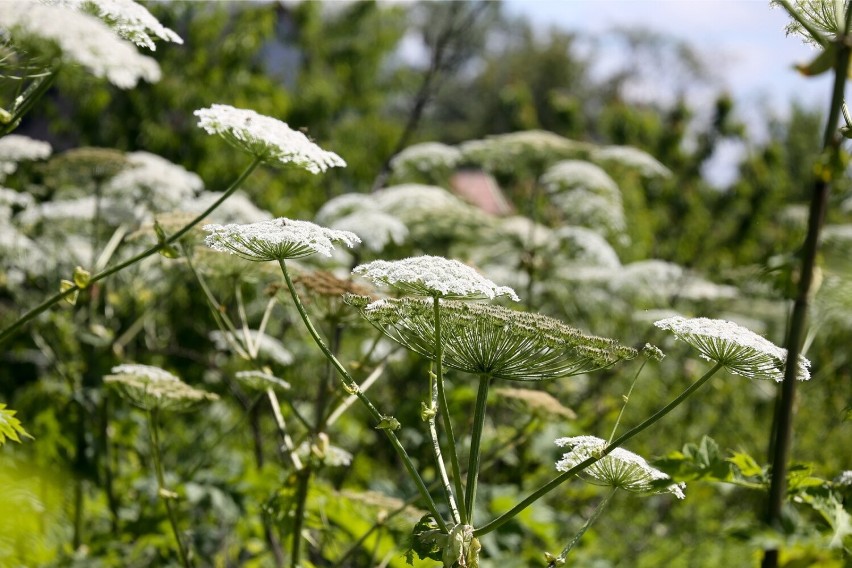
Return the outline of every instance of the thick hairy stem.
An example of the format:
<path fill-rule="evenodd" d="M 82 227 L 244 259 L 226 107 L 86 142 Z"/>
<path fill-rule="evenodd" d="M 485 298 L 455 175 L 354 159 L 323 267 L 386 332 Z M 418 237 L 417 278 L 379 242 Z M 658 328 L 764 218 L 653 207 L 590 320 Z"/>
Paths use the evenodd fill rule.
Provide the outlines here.
<path fill-rule="evenodd" d="M 438 393 L 436 381 L 430 374 L 430 391 L 431 393 L 428 423 L 429 432 L 433 450 L 442 483 L 452 515 L 454 522 L 458 524 L 461 522 L 461 518 L 452 487 L 448 477 L 440 444 L 436 421 L 438 401 Z"/>
<path fill-rule="evenodd" d="M 596 456 L 588 458 L 555 478 L 534 492 L 511 509 L 490 522 L 474 531 L 474 536 L 479 537 L 495 530 L 513 518 L 539 499 L 578 473 L 607 455 L 658 421 L 683 402 L 714 375 L 723 366 L 717 363 L 714 367 L 664 407 L 635 427 L 616 439 Z"/>
<path fill-rule="evenodd" d="M 797 292 L 789 322 L 786 345 L 787 361 L 774 423 L 771 463 L 772 469 L 766 520 L 769 525 L 775 527 L 779 525 L 787 491 L 786 477 L 792 442 L 794 408 L 797 380 L 797 364 L 802 348 L 802 341 L 807 329 L 807 313 L 819 241 L 819 235 L 826 211 L 831 180 L 836 170 L 839 141 L 836 130 L 843 102 L 843 96 L 850 59 L 849 37 L 844 34 L 837 40 L 838 51 L 834 69 L 834 81 L 832 99 L 823 139 L 823 155 L 829 160 L 817 174 L 814 184 L 810 207 L 807 233 L 801 253 L 801 266 Z M 767 550 L 762 561 L 762 568 L 775 568 L 778 564 L 778 550 Z M 847 8 L 844 33 L 852 22 L 852 4 Z M 781 2 L 794 19 L 797 14 L 786 2 Z"/>
<path fill-rule="evenodd" d="M 457 498 L 462 502 L 466 502 L 465 492 L 461 483 L 461 473 L 454 433 L 448 406 L 443 375 L 443 345 L 440 315 L 440 301 L 436 296 L 433 300 L 434 329 L 435 345 L 437 401 L 439 412 L 445 429 L 453 479 Z M 468 524 L 469 520 L 465 508 L 460 510 L 462 524 Z"/>
<path fill-rule="evenodd" d="M 473 427 L 471 436 L 465 499 L 465 510 L 467 518 L 472 521 L 478 482 L 478 475 L 480 467 L 482 433 L 484 426 L 488 393 L 491 377 L 487 375 L 480 375 L 479 384 L 475 405 Z"/>
<path fill-rule="evenodd" d="M 163 242 L 151 247 L 116 265 L 91 276 L 88 284 L 91 285 L 140 261 L 159 252 L 178 240 L 219 206 L 228 197 L 235 192 L 252 171 L 260 164 L 260 159 L 255 159 L 240 175 L 224 193 L 219 199 L 177 232 L 167 238 Z M 0 344 L 7 340 L 22 326 L 52 306 L 64 299 L 80 291 L 79 287 L 75 285 L 50 297 L 34 308 L 27 312 L 11 325 L 0 333 Z"/>

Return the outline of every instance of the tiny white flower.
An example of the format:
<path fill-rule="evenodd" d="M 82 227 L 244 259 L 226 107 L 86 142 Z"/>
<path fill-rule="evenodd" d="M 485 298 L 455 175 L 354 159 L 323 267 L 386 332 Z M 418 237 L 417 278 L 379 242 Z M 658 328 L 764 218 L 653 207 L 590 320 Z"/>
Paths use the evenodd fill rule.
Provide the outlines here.
<path fill-rule="evenodd" d="M 847 487 L 852 486 L 852 470 L 845 470 L 836 476 L 833 482 L 833 484 Z"/>
<path fill-rule="evenodd" d="M 98 18 L 115 30 L 120 37 L 133 42 L 138 46 L 147 48 L 154 51 L 156 46 L 151 35 L 165 41 L 182 44 L 183 40 L 172 30 L 162 25 L 146 8 L 132 0 L 41 0 L 47 4 L 64 6 L 82 12 L 88 13 Z"/>
<path fill-rule="evenodd" d="M 644 458 L 622 448 L 617 448 L 580 472 L 579 476 L 590 483 L 619 488 L 630 492 L 650 494 L 670 492 L 679 499 L 684 499 L 685 483 L 666 484 L 665 481 L 671 479 L 668 475 L 650 466 Z M 557 446 L 570 448 L 570 452 L 566 453 L 556 464 L 557 471 L 566 472 L 589 458 L 599 456 L 607 446 L 607 441 L 593 436 L 561 437 L 555 441 Z"/>
<path fill-rule="evenodd" d="M 755 379 L 771 379 L 781 383 L 784 377 L 783 369 L 787 358 L 787 350 L 777 346 L 763 337 L 731 321 L 705 318 L 687 318 L 675 316 L 655 322 L 655 326 L 672 332 L 676 338 L 684 341 L 700 351 L 702 358 L 722 364 L 732 373 Z M 797 379 L 802 380 L 810 380 L 810 361 L 800 355 L 797 365 Z"/>
<path fill-rule="evenodd" d="M 210 233 L 206 239 L 207 245 L 220 252 L 228 252 L 252 261 L 275 261 L 302 258 L 317 253 L 330 257 L 334 247 L 334 242 L 342 242 L 351 248 L 361 240 L 355 233 L 324 228 L 306 221 L 292 220 L 283 217 L 271 220 L 248 224 L 206 225 L 202 228 Z"/>
<path fill-rule="evenodd" d="M 299 166 L 314 174 L 323 172 L 332 167 L 346 167 L 345 161 L 336 154 L 322 149 L 301 132 L 292 129 L 284 122 L 252 111 L 221 104 L 215 104 L 210 107 L 197 110 L 193 113 L 199 118 L 198 126 L 204 129 L 207 133 L 220 136 L 236 147 L 263 160 L 266 164 L 277 167 Z"/>
<path fill-rule="evenodd" d="M 484 277 L 472 268 L 458 261 L 435 256 L 419 256 L 396 261 L 377 260 L 357 267 L 352 271 L 379 285 L 386 285 L 410 294 L 451 299 L 493 299 L 499 296 L 507 296 L 516 301 L 520 301 L 515 291 L 506 286 L 499 286 Z"/>
<path fill-rule="evenodd" d="M 85 67 L 96 76 L 106 78 L 117 87 L 127 89 L 134 87 L 141 78 L 149 82 L 157 82 L 161 76 L 160 68 L 154 59 L 139 54 L 133 44 L 120 38 L 105 24 L 96 17 L 61 6 L 46 6 L 32 1 L 17 0 L 0 3 L 0 28 L 8 30 L 13 44 L 35 39 L 49 42 L 58 46 L 62 58 Z"/>

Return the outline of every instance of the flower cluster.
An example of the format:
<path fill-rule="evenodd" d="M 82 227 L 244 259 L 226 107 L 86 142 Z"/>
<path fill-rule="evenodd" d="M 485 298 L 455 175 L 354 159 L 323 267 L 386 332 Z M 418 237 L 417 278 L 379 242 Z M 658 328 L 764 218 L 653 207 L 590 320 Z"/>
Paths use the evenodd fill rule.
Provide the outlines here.
<path fill-rule="evenodd" d="M 291 129 L 285 122 L 252 111 L 221 104 L 215 104 L 210 107 L 197 110 L 193 113 L 199 118 L 198 126 L 204 129 L 208 134 L 221 136 L 232 145 L 260 159 L 268 165 L 278 167 L 297 166 L 315 174 L 323 172 L 332 167 L 346 167 L 345 161 L 333 152 L 324 150 L 311 141 L 302 132 Z"/>
<path fill-rule="evenodd" d="M 621 194 L 618 185 L 605 171 L 595 164 L 580 160 L 564 160 L 550 167 L 540 178 L 540 182 L 550 193 L 555 194 L 579 189 L 583 189 L 599 195 L 615 203 L 621 203 Z"/>
<path fill-rule="evenodd" d="M 413 145 L 401 151 L 391 160 L 390 165 L 393 171 L 404 176 L 410 172 L 428 173 L 438 170 L 451 170 L 461 161 L 462 155 L 458 149 L 441 143 L 433 142 L 426 142 Z"/>
<path fill-rule="evenodd" d="M 629 492 L 651 494 L 668 492 L 680 499 L 684 498 L 685 483 L 666 483 L 670 478 L 664 473 L 650 466 L 644 458 L 621 448 L 615 448 L 614 450 L 580 472 L 580 477 L 591 483 L 623 489 Z M 571 450 L 555 464 L 558 471 L 566 472 L 589 458 L 598 457 L 607 446 L 606 440 L 591 436 L 562 437 L 554 441 L 558 447 L 567 447 Z"/>
<path fill-rule="evenodd" d="M 528 167 L 533 164 L 552 163 L 561 159 L 573 157 L 584 151 L 586 146 L 548 131 L 531 130 L 491 136 L 481 140 L 474 140 L 462 143 L 459 147 L 465 161 L 477 164 L 489 171 L 509 172 L 521 165 Z"/>
<path fill-rule="evenodd" d="M 594 161 L 606 165 L 614 165 L 635 170 L 643 177 L 650 178 L 666 178 L 672 175 L 671 171 L 648 153 L 631 146 L 607 146 L 593 151 L 591 156 Z"/>
<path fill-rule="evenodd" d="M 45 0 L 48 4 L 59 5 L 90 14 L 98 18 L 115 30 L 119 36 L 134 43 L 138 46 L 155 51 L 156 47 L 152 35 L 161 40 L 180 44 L 184 41 L 172 30 L 164 26 L 145 8 L 132 0 Z"/>
<path fill-rule="evenodd" d="M 753 379 L 771 379 L 779 382 L 783 381 L 787 354 L 787 350 L 777 346 L 763 337 L 733 322 L 723 320 L 703 318 L 685 318 L 678 315 L 655 322 L 655 326 L 672 332 L 676 338 L 684 341 L 700 351 L 702 358 L 721 364 L 733 373 Z M 797 362 L 797 379 L 802 380 L 810 380 L 810 361 L 801 356 Z"/>
<path fill-rule="evenodd" d="M 199 176 L 157 155 L 142 151 L 127 154 L 128 167 L 111 178 L 104 188 L 104 194 L 119 196 L 133 202 L 145 201 L 153 211 L 168 211 L 178 206 L 183 202 L 190 199 L 203 190 L 203 182 Z"/>
<path fill-rule="evenodd" d="M 211 401 L 219 399 L 216 394 L 194 388 L 181 381 L 178 377 L 158 367 L 136 364 L 124 364 L 112 368 L 111 375 L 104 376 L 104 382 L 115 386 L 125 398 L 135 405 L 146 410 L 162 409 L 167 410 L 186 410 L 203 401 Z"/>
<path fill-rule="evenodd" d="M 235 254 L 247 260 L 256 261 L 278 261 L 305 257 L 318 253 L 330 257 L 334 247 L 334 242 L 342 242 L 351 247 L 360 242 L 358 236 L 350 232 L 324 228 L 309 222 L 281 218 L 249 224 L 206 225 L 202 228 L 209 233 L 205 242 L 215 250 Z"/>
<path fill-rule="evenodd" d="M 15 0 L 5 3 L 0 11 L 0 27 L 10 31 L 14 43 L 48 42 L 58 47 L 63 59 L 83 66 L 96 76 L 106 78 L 117 87 L 124 89 L 133 88 L 141 79 L 156 83 L 161 77 L 160 69 L 155 60 L 139 54 L 132 44 L 120 38 L 105 24 L 95 17 L 63 6 L 47 6 L 31 1 Z M 45 47 L 39 43 L 40 51 Z"/>
<path fill-rule="evenodd" d="M 50 144 L 46 142 L 35 140 L 26 136 L 13 134 L 10 134 L 0 138 L 0 180 L 15 172 L 19 162 L 26 161 L 41 160 L 49 157 L 52 152 L 52 148 Z"/>
<path fill-rule="evenodd" d="M 499 286 L 484 277 L 472 268 L 458 261 L 429 255 L 394 261 L 377 260 L 357 267 L 352 271 L 380 286 L 389 286 L 405 294 L 453 299 L 492 299 L 502 296 L 507 296 L 516 301 L 520 301 L 514 290 L 506 286 Z"/>
<path fill-rule="evenodd" d="M 589 335 L 544 315 L 513 310 L 496 305 L 443 300 L 440 307 L 444 364 L 449 368 L 506 380 L 526 381 L 547 380 L 589 372 L 610 366 L 621 360 L 635 357 L 636 351 L 613 340 Z M 347 301 L 361 310 L 363 316 L 386 335 L 411 350 L 430 358 L 435 359 L 434 312 L 430 301 L 413 298 L 387 299 L 371 302 L 369 298 L 348 296 Z"/>

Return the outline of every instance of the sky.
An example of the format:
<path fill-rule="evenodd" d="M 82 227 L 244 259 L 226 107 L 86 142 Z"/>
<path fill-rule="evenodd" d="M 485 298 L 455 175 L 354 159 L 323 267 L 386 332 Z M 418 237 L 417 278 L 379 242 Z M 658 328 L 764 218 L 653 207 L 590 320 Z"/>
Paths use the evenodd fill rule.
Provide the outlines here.
<path fill-rule="evenodd" d="M 504 0 L 507 13 L 526 16 L 542 33 L 552 26 L 580 32 L 586 37 L 589 48 L 595 50 L 597 72 L 602 75 L 624 64 L 626 53 L 610 32 L 613 28 L 639 26 L 689 42 L 703 58 L 713 76 L 709 85 L 686 86 L 688 99 L 695 106 L 709 108 L 715 92 L 727 89 L 737 102 L 738 116 L 758 138 L 764 136 L 767 115 L 785 115 L 793 100 L 811 108 L 826 108 L 830 100 L 831 80 L 829 74 L 814 78 L 802 77 L 793 68 L 793 64 L 806 62 L 816 55 L 815 49 L 803 43 L 798 37 L 786 36 L 784 29 L 789 20 L 783 9 L 770 7 L 768 0 Z M 677 94 L 664 68 L 658 77 L 649 77 L 649 81 L 637 87 L 637 97 L 670 99 Z M 724 185 L 733 174 L 733 164 L 743 148 L 723 148 L 709 174 L 716 185 Z"/>

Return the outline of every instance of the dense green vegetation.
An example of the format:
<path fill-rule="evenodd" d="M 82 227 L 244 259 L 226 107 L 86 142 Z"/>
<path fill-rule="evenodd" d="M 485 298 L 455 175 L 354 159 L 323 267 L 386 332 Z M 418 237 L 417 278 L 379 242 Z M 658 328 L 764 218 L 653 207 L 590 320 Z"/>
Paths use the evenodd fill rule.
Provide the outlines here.
<path fill-rule="evenodd" d="M 827 108 L 792 107 L 785 117 L 765 117 L 770 137 L 758 140 L 741 124 L 734 99 L 720 91 L 713 109 L 692 109 L 685 97 L 671 104 L 631 102 L 623 74 L 593 79 L 593 54 L 580 53 L 577 33 L 557 30 L 537 35 L 526 21 L 508 19 L 499 2 L 385 3 L 196 3 L 148 4 L 157 19 L 184 39 L 183 44 L 160 42 L 153 53 L 163 78 L 124 90 L 68 64 L 12 133 L 49 141 L 53 153 L 4 167 L 0 199 L 0 501 L 0 566 L 291 566 L 405 566 L 438 566 L 442 559 L 416 536 L 430 508 L 387 438 L 396 436 L 449 519 L 428 428 L 434 422 L 447 442 L 447 419 L 436 415 L 430 384 L 446 375 L 446 400 L 464 468 L 474 443 L 482 379 L 449 362 L 437 371 L 426 347 L 412 352 L 387 339 L 350 294 L 377 297 L 391 292 L 349 272 L 368 261 L 436 254 L 465 262 L 496 283 L 514 288 L 522 302 L 494 301 L 500 309 L 535 312 L 625 347 L 613 360 L 552 381 L 491 381 L 483 425 L 477 498 L 470 506 L 474 529 L 497 518 L 557 475 L 558 438 L 587 435 L 611 440 L 639 425 L 714 367 L 697 350 L 653 323 L 673 315 L 731 320 L 783 346 L 798 288 L 814 178 L 832 181 L 803 350 L 812 363 L 812 380 L 799 384 L 784 517 L 771 529 L 765 522 L 779 385 L 719 370 L 699 391 L 625 446 L 688 487 L 683 502 L 668 493 L 617 491 L 566 559 L 570 566 L 758 566 L 765 549 L 781 551 L 778 566 L 847 566 L 850 560 L 852 366 L 850 362 L 852 198 L 844 150 L 822 151 Z M 331 351 L 379 409 L 401 425 L 397 431 L 355 401 L 307 331 L 277 263 L 256 263 L 211 250 L 200 227 L 165 242 L 253 164 L 251 153 L 199 128 L 195 111 L 220 103 L 284 121 L 348 163 L 316 175 L 297 168 L 258 167 L 208 220 L 225 225 L 287 216 L 359 234 L 363 244 L 286 262 L 294 288 Z M 482 567 L 548 566 L 592 516 L 611 490 L 574 479 L 561 485 L 496 529 L 480 535 Z M 156 401 L 128 403 L 128 393 L 110 382 L 125 362 L 157 366 L 216 398 L 173 411 Z M 450 192 L 458 171 L 484 173 L 496 180 L 512 211 L 501 216 L 487 213 Z M 746 150 L 730 188 L 712 187 L 701 174 L 724 141 L 741 143 Z M 702 75 L 701 60 L 680 44 L 624 30 L 639 53 L 672 50 L 686 74 Z M 20 60 L 12 43 L 4 45 L 2 107 L 11 110 L 20 91 L 9 82 Z M 60 280 L 80 290 L 17 328 L 19 318 L 60 290 Z M 90 285 L 87 278 L 158 243 L 161 251 Z M 121 176 L 147 166 L 142 151 L 167 159 L 150 166 L 162 176 L 147 184 Z M 662 361 L 625 355 L 650 343 L 667 354 Z M 272 375 L 287 385 L 251 382 L 248 371 Z M 472 479 L 449 472 L 458 494 Z M 419 57 L 400 47 L 423 43 Z M 380 211 L 382 218 L 349 215 Z"/>

